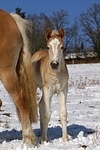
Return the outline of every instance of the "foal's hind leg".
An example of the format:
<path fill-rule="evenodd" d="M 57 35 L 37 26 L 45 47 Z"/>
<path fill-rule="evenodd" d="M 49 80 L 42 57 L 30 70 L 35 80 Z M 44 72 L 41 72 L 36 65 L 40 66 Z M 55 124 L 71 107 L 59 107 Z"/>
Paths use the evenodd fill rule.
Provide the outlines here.
<path fill-rule="evenodd" d="M 59 102 L 59 113 L 61 121 L 62 127 L 62 139 L 64 142 L 68 140 L 68 137 L 66 128 L 67 124 L 67 114 L 66 105 L 67 91 L 65 88 L 64 90 L 60 92 L 58 96 Z"/>
<path fill-rule="evenodd" d="M 6 71 L 8 70 L 4 71 L 1 76 L 1 80 L 4 86 L 9 93 L 12 97 L 15 104 L 19 112 L 20 116 L 21 124 L 22 124 L 22 128 L 24 143 L 25 143 L 31 147 L 32 146 L 35 144 L 36 144 L 36 138 L 33 132 L 32 133 L 32 129 L 29 117 L 29 111 L 27 105 L 27 103 L 25 99 L 26 97 L 25 98 L 25 93 L 23 89 L 18 80 L 18 78 L 16 74 L 17 73 L 11 70 Z"/>
<path fill-rule="evenodd" d="M 50 119 L 51 113 L 50 112 L 51 98 L 50 94 L 47 88 L 44 87 L 43 91 L 43 95 L 41 100 L 39 104 L 40 118 L 41 134 L 42 132 L 41 139 L 41 143 L 44 143 L 42 142 L 47 141 L 47 132 L 48 124 Z"/>

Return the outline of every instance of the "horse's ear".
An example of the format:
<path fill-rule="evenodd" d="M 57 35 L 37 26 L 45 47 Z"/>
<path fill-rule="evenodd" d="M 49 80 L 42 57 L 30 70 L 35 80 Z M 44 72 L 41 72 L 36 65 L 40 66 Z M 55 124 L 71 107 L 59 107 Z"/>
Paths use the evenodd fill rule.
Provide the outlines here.
<path fill-rule="evenodd" d="M 45 34 L 46 39 L 47 39 L 48 41 L 51 36 L 52 31 L 48 28 L 47 27 Z"/>
<path fill-rule="evenodd" d="M 58 31 L 60 37 L 63 38 L 64 38 L 64 29 L 62 28 L 61 27 Z"/>

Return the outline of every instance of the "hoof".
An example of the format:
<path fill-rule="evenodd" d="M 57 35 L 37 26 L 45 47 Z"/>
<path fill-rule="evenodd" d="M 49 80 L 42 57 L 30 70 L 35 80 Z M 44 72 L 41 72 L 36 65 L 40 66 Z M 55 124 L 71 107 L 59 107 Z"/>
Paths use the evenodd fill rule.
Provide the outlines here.
<path fill-rule="evenodd" d="M 67 137 L 62 137 L 62 140 L 63 142 L 67 142 L 68 140 L 68 135 L 65 136 Z"/>
<path fill-rule="evenodd" d="M 28 146 L 30 148 L 35 147 L 36 143 L 36 136 L 34 135 L 30 136 L 24 136 L 24 144 Z"/>
<path fill-rule="evenodd" d="M 41 138 L 41 143 L 40 141 L 41 144 L 48 143 L 48 141 L 46 137 L 45 138 Z"/>

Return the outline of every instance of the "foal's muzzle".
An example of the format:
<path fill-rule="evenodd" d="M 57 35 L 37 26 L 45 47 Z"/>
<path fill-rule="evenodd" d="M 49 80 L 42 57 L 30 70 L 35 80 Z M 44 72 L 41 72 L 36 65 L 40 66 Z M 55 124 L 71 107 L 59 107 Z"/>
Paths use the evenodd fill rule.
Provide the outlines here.
<path fill-rule="evenodd" d="M 59 63 L 58 61 L 52 61 L 50 64 L 52 69 L 55 70 L 57 70 L 58 69 Z"/>

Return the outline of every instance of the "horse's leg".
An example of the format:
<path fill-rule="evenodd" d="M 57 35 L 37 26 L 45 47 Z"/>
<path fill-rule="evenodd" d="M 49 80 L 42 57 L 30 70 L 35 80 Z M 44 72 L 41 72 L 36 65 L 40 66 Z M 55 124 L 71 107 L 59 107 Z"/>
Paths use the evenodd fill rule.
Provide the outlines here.
<path fill-rule="evenodd" d="M 4 86 L 9 93 L 12 97 L 15 104 L 19 112 L 22 128 L 23 137 L 24 141 L 24 143 L 28 144 L 30 147 L 34 145 L 32 144 L 36 144 L 36 138 L 32 130 L 32 129 L 29 117 L 29 111 L 27 106 L 27 102 L 25 98 L 26 98 L 25 95 L 25 93 L 22 87 L 19 82 L 16 72 L 8 69 L 8 71 L 6 68 L 6 70 L 2 72 L 1 76 L 1 80 Z"/>
<path fill-rule="evenodd" d="M 43 95 L 41 100 L 39 104 L 40 117 L 40 121 L 41 133 L 41 143 L 44 143 L 42 142 L 47 141 L 47 132 L 48 124 L 50 119 L 51 113 L 50 114 L 51 100 L 51 96 L 49 95 L 51 95 L 49 91 L 45 86 L 43 90 Z"/>
<path fill-rule="evenodd" d="M 67 141 L 68 140 L 67 129 L 66 131 L 67 121 L 67 114 L 66 105 L 67 91 L 65 88 L 63 91 L 62 91 L 58 94 L 59 104 L 59 113 L 61 121 L 62 127 L 62 137 L 63 141 Z"/>

